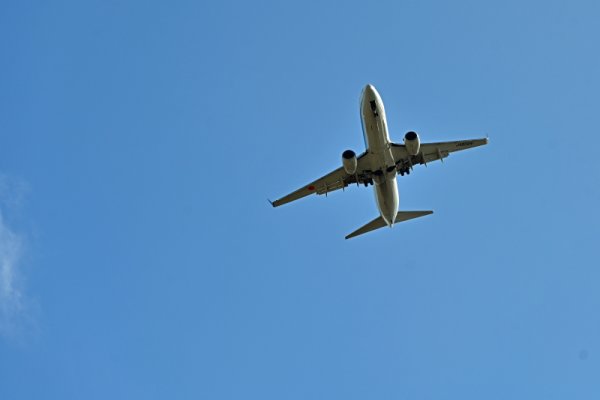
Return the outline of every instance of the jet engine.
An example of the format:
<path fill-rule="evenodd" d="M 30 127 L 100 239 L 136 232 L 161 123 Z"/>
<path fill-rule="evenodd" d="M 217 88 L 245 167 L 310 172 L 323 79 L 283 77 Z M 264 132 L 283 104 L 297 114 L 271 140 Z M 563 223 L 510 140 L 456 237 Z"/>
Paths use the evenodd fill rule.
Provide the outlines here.
<path fill-rule="evenodd" d="M 420 149 L 420 142 L 419 137 L 417 133 L 413 131 L 408 131 L 410 132 L 407 132 L 404 138 L 404 143 L 407 151 L 409 155 L 414 156 L 418 154 Z"/>
<path fill-rule="evenodd" d="M 345 150 L 342 155 L 342 159 L 343 167 L 346 173 L 350 175 L 354 175 L 357 169 L 357 160 L 355 152 L 351 150 Z"/>

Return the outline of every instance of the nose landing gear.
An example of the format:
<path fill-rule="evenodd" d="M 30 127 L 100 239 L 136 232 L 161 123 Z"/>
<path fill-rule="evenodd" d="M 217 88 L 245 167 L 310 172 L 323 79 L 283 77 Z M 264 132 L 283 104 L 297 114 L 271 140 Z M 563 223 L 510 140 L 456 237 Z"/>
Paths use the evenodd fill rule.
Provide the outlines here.
<path fill-rule="evenodd" d="M 370 106 L 374 116 L 377 117 L 379 116 L 376 103 L 373 99 L 373 101 L 370 101 Z"/>

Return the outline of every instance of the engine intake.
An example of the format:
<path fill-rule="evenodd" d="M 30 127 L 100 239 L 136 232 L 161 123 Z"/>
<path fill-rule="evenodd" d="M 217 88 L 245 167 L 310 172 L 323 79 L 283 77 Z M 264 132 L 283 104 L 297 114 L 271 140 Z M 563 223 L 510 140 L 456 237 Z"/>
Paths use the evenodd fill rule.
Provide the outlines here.
<path fill-rule="evenodd" d="M 357 167 L 357 160 L 355 152 L 351 150 L 347 150 L 343 152 L 342 157 L 342 161 L 343 167 L 346 173 L 350 175 L 354 175 L 356 173 Z"/>
<path fill-rule="evenodd" d="M 413 131 L 410 131 L 405 134 L 404 141 L 405 146 L 407 151 L 409 155 L 414 156 L 418 154 L 420 149 L 420 141 L 419 137 L 417 133 Z"/>

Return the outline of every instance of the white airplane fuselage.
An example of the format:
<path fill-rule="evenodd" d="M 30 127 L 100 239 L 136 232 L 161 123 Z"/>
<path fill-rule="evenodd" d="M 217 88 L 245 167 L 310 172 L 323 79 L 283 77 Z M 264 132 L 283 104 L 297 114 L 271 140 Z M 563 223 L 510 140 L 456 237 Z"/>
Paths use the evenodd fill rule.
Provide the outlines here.
<path fill-rule="evenodd" d="M 399 207 L 399 196 L 396 177 L 397 172 L 392 152 L 383 102 L 377 90 L 371 85 L 367 85 L 364 89 L 361 98 L 360 109 L 364 140 L 367 152 L 372 154 L 374 162 L 372 166 L 375 196 L 378 209 L 385 222 L 391 227 L 394 223 Z"/>

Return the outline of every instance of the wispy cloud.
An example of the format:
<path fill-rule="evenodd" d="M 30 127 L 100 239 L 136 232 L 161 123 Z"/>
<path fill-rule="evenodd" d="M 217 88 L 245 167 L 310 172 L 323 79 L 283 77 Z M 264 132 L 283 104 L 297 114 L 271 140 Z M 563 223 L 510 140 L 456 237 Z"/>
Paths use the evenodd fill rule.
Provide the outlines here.
<path fill-rule="evenodd" d="M 26 185 L 4 175 L 0 174 L 0 336 L 10 337 L 21 331 L 25 323 L 29 321 L 25 297 L 23 291 L 21 266 L 24 247 L 24 236 L 16 232 L 8 223 L 6 215 L 12 211 L 16 212 L 20 206 Z"/>
<path fill-rule="evenodd" d="M 2 211 L 0 211 L 0 333 L 4 335 L 11 334 L 15 330 L 18 323 L 19 316 L 23 311 L 23 302 L 21 290 L 18 283 L 19 265 L 22 247 L 22 239 L 6 225 Z"/>

